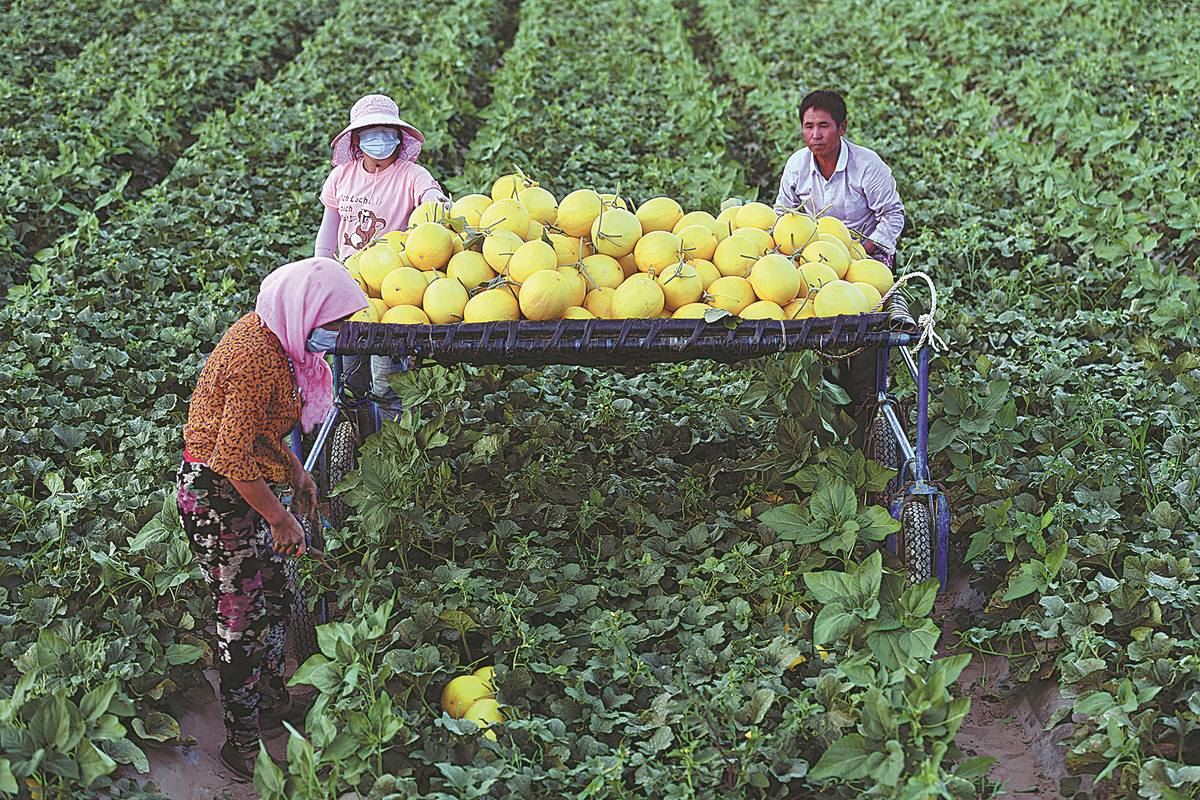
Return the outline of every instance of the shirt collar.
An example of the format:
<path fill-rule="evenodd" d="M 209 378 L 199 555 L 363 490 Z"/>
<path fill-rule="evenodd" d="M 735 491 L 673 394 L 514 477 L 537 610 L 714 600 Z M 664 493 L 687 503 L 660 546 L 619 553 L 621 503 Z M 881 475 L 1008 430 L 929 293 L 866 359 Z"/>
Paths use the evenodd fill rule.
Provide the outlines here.
<path fill-rule="evenodd" d="M 844 171 L 847 167 L 849 145 L 849 141 L 843 136 L 840 141 L 839 155 L 837 163 L 835 167 L 834 174 Z M 821 173 L 817 158 L 808 150 L 811 172 L 825 180 Z"/>

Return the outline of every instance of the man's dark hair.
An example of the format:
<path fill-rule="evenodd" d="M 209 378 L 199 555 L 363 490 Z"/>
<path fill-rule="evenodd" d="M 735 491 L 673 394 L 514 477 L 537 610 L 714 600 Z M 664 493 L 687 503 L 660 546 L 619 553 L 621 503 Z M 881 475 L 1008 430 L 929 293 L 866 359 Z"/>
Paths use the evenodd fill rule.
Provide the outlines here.
<path fill-rule="evenodd" d="M 834 121 L 839 127 L 846 121 L 847 111 L 844 100 L 836 91 L 828 90 L 817 90 L 808 94 L 803 100 L 800 107 L 800 117 L 802 121 L 806 111 L 810 108 L 816 108 L 825 111 L 830 114 Z"/>

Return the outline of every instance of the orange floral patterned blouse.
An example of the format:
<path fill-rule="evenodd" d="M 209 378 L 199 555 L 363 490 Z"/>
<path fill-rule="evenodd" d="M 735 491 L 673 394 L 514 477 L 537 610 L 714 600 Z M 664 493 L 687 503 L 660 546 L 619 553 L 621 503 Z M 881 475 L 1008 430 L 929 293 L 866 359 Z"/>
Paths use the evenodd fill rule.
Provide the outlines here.
<path fill-rule="evenodd" d="M 214 472 L 235 480 L 252 481 L 262 477 L 270 483 L 290 483 L 292 464 L 282 439 L 299 423 L 302 403 L 287 355 L 277 336 L 264 326 L 257 313 L 251 312 L 240 319 L 226 332 L 204 366 L 190 402 L 188 421 L 184 428 L 184 438 L 188 453 L 194 460 L 206 463 Z"/>

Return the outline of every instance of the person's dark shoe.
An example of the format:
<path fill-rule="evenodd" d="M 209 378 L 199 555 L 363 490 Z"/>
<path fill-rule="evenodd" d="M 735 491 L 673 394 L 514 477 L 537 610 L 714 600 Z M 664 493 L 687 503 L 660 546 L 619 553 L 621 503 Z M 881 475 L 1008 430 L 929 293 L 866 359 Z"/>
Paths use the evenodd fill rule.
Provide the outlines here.
<path fill-rule="evenodd" d="M 259 713 L 260 729 L 264 731 L 282 727 L 285 720 L 294 726 L 302 725 L 309 711 L 314 704 L 314 699 L 307 697 L 294 697 L 289 692 L 279 704 L 261 708 Z"/>
<path fill-rule="evenodd" d="M 253 781 L 254 766 L 258 753 L 242 753 L 232 743 L 227 741 L 222 747 L 219 754 L 219 760 L 234 776 L 238 780 L 242 782 L 249 782 Z"/>

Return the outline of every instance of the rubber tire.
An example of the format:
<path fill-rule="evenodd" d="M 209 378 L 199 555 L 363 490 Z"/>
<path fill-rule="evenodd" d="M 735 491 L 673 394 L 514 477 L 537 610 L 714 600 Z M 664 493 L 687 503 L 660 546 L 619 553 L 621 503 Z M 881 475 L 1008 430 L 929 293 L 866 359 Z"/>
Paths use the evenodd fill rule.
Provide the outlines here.
<path fill-rule="evenodd" d="M 343 421 L 336 426 L 327 446 L 326 457 L 326 467 L 328 491 L 332 491 L 343 478 L 356 468 L 356 458 L 359 444 L 353 423 L 349 421 Z M 329 497 L 329 523 L 332 528 L 337 529 L 345 526 L 354 510 L 342 497 Z"/>
<path fill-rule="evenodd" d="M 934 527 L 928 499 L 923 497 L 909 497 L 903 504 L 900 517 L 901 525 L 898 547 L 900 556 L 907 569 L 906 585 L 910 586 L 918 584 L 934 576 Z"/>
<path fill-rule="evenodd" d="M 298 665 L 302 664 L 319 650 L 316 628 L 326 622 L 326 602 L 324 596 L 320 597 L 312 610 L 308 608 L 306 588 L 301 578 L 298 560 L 294 558 L 285 558 L 284 568 L 291 593 L 291 608 L 287 620 L 287 637 L 290 650 Z M 311 546 L 322 547 L 323 543 L 319 525 L 314 525 L 310 519 L 297 517 Z"/>
<path fill-rule="evenodd" d="M 901 466 L 899 446 L 886 417 L 881 411 L 873 418 L 864 447 L 864 456 L 894 470 L 899 470 Z M 900 490 L 901 482 L 899 473 L 888 482 L 884 492 L 870 492 L 867 499 L 867 505 L 880 505 L 887 509 L 891 501 Z"/>

